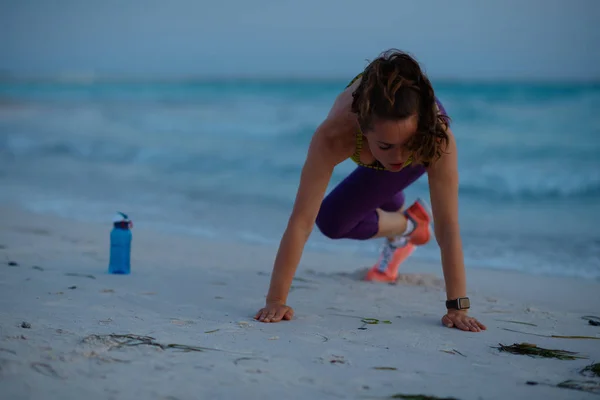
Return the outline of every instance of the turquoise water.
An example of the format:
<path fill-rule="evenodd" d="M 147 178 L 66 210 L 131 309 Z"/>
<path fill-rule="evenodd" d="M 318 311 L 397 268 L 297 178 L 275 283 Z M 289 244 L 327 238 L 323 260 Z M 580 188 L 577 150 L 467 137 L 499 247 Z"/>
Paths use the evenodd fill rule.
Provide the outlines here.
<path fill-rule="evenodd" d="M 3 82 L 0 89 L 0 201 L 19 204 L 32 210 L 108 223 L 117 209 L 131 215 L 137 228 L 158 227 L 215 239 L 233 239 L 269 244 L 277 244 L 289 215 L 309 139 L 346 81 L 288 81 L 232 80 L 220 81 L 66 83 L 60 82 Z M 434 82 L 437 94 L 450 114 L 459 149 L 461 227 L 467 262 L 473 266 L 600 279 L 600 112 L 600 84 L 555 84 Z M 377 254 L 379 242 L 331 241 L 314 232 L 307 246 L 316 250 Z M 409 202 L 419 195 L 428 197 L 426 176 L 406 191 Z M 440 260 L 435 242 L 416 251 L 414 258 Z M 349 160 L 336 168 L 330 189 L 355 167 Z"/>

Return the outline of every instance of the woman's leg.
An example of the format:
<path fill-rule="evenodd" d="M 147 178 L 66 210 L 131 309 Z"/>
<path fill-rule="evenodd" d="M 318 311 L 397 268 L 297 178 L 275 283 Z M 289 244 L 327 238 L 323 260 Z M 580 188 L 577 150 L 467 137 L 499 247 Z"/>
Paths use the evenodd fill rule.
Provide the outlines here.
<path fill-rule="evenodd" d="M 402 191 L 425 173 L 425 168 L 421 166 L 409 166 L 398 172 L 382 171 L 359 166 L 347 177 L 324 199 L 316 221 L 317 226 L 325 236 L 334 239 L 339 239 L 343 238 L 364 240 L 376 237 L 392 236 L 399 231 L 403 232 L 406 227 L 406 218 L 399 212 L 405 200 Z M 435 100 L 441 114 L 447 115 L 447 111 L 437 97 Z"/>
<path fill-rule="evenodd" d="M 317 226 L 324 235 L 333 239 L 346 238 L 350 239 L 365 240 L 380 236 L 388 236 L 390 228 L 382 225 L 393 225 L 396 217 L 398 224 L 406 223 L 405 219 L 399 212 L 404 202 L 404 196 L 402 191 L 425 173 L 425 168 L 421 166 L 415 166 L 407 167 L 398 172 L 382 171 L 359 166 L 324 198 L 316 222 Z M 400 226 L 401 231 L 405 230 Z"/>

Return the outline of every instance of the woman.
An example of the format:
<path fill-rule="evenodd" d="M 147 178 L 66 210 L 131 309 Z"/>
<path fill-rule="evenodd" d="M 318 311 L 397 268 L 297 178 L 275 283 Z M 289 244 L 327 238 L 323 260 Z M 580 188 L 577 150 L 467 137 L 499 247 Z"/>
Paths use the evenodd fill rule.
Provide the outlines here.
<path fill-rule="evenodd" d="M 430 82 L 416 61 L 409 54 L 393 49 L 385 52 L 367 66 L 336 99 L 328 115 L 313 135 L 301 176 L 295 203 L 276 257 L 265 306 L 256 314 L 255 319 L 264 322 L 275 322 L 293 319 L 293 310 L 285 302 L 305 244 L 315 223 L 324 235 L 333 239 L 348 238 L 359 240 L 387 238 L 379 262 L 367 273 L 366 279 L 377 281 L 395 281 L 398 267 L 417 246 L 429 242 L 431 234 L 430 221 L 433 216 L 436 238 L 440 248 L 447 295 L 447 311 L 441 321 L 446 326 L 476 333 L 487 328 L 466 313 L 470 305 L 466 293 L 465 273 L 458 219 L 458 181 L 456 144 L 444 108 L 436 99 Z M 427 172 L 432 206 L 432 217 L 421 199 L 402 211 L 404 200 L 402 190 Z M 323 200 L 334 166 L 351 157 L 359 166 Z"/>

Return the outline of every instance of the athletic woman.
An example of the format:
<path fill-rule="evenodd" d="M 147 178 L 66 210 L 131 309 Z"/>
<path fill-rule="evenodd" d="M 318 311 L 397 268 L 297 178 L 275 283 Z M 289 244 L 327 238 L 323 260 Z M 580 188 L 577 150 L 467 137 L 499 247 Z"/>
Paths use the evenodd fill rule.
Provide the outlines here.
<path fill-rule="evenodd" d="M 400 264 L 419 246 L 426 244 L 434 233 L 441 252 L 441 260 L 447 295 L 446 310 L 441 320 L 443 325 L 473 332 L 485 330 L 485 326 L 468 314 L 470 303 L 468 298 L 458 215 L 458 180 L 456 144 L 445 109 L 435 96 L 431 83 L 416 60 L 404 52 L 392 49 L 383 53 L 373 61 L 339 94 L 326 118 L 317 128 L 310 143 L 293 208 L 276 256 L 265 305 L 254 318 L 265 323 L 292 319 L 294 311 L 286 303 L 289 290 L 306 242 L 315 224 L 327 238 L 365 240 L 383 238 L 385 244 L 378 260 L 364 278 L 371 281 L 390 282 L 396 281 Z M 419 199 L 405 208 L 403 190 L 423 175 L 427 173 L 431 203 L 431 213 L 425 202 Z M 349 158 L 357 164 L 357 168 L 324 198 L 334 167 Z"/>

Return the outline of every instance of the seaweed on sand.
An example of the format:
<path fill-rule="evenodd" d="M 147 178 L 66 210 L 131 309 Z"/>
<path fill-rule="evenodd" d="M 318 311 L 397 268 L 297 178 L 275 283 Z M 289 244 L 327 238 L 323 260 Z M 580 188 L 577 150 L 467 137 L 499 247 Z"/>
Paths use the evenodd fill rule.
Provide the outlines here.
<path fill-rule="evenodd" d="M 582 369 L 580 372 L 583 375 L 591 376 L 600 377 L 600 363 L 596 363 L 589 365 Z"/>
<path fill-rule="evenodd" d="M 517 343 L 507 346 L 500 343 L 498 349 L 501 351 L 508 352 L 512 354 L 517 354 L 526 355 L 531 357 L 554 358 L 565 360 L 572 360 L 586 358 L 588 357 L 576 355 L 579 353 L 564 350 L 554 349 L 548 349 L 540 347 L 534 344 L 526 343 Z"/>
<path fill-rule="evenodd" d="M 458 399 L 451 397 L 446 397 L 442 398 L 434 396 L 425 395 L 403 394 L 396 394 L 389 397 L 391 399 L 417 400 L 458 400 Z"/>
<path fill-rule="evenodd" d="M 600 326 L 600 317 L 594 316 L 583 316 L 582 319 L 587 320 L 589 324 L 589 325 L 596 326 Z"/>
<path fill-rule="evenodd" d="M 562 388 L 572 389 L 596 394 L 600 394 L 600 383 L 592 380 L 583 381 L 571 380 L 566 380 L 556 385 L 557 387 Z"/>
<path fill-rule="evenodd" d="M 542 385 L 552 387 L 567 389 L 582 391 L 594 394 L 600 394 L 600 385 L 597 381 L 591 380 L 582 381 L 580 380 L 567 380 L 556 384 L 543 382 L 531 381 L 526 382 L 527 385 Z"/>
<path fill-rule="evenodd" d="M 206 347 L 185 345 L 181 344 L 164 344 L 157 342 L 154 337 L 131 334 L 117 334 L 99 335 L 93 334 L 84 338 L 83 342 L 88 343 L 99 342 L 109 346 L 109 350 L 110 350 L 127 346 L 131 347 L 134 346 L 145 345 L 157 347 L 163 350 L 168 349 L 177 349 L 185 351 L 195 351 L 200 352 L 212 350 L 213 351 L 225 351 L 219 349 Z"/>

